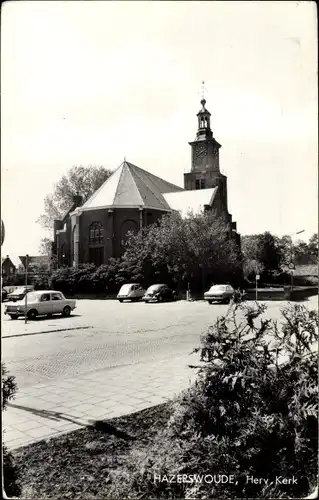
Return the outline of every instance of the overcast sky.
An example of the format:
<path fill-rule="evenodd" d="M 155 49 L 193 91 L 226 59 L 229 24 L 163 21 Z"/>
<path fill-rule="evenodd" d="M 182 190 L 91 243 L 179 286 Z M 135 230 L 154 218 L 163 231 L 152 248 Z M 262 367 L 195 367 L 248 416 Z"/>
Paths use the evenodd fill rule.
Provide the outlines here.
<path fill-rule="evenodd" d="M 222 146 L 220 153 L 221 171 L 227 175 L 229 208 L 241 234 L 259 233 L 268 230 L 279 235 L 305 229 L 304 239 L 308 239 L 317 229 L 317 71 L 316 8 L 313 2 L 93 2 L 19 2 L 6 2 L 2 9 L 1 44 L 1 84 L 2 94 L 1 135 L 2 155 L 1 210 L 7 233 L 1 255 L 38 254 L 39 239 L 45 235 L 36 220 L 43 210 L 43 197 L 52 191 L 55 183 L 73 165 L 101 164 L 111 169 L 118 167 L 126 156 L 127 160 L 175 184 L 183 186 L 183 173 L 190 169 L 190 141 L 194 139 L 197 127 L 196 114 L 200 108 L 201 80 L 205 80 L 207 105 L 215 138 Z"/>

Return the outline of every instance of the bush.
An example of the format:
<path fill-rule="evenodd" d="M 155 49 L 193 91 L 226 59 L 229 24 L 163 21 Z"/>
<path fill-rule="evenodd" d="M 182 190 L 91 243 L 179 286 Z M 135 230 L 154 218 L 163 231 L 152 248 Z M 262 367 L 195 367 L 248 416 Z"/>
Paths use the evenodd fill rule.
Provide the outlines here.
<path fill-rule="evenodd" d="M 51 289 L 51 273 L 47 271 L 45 272 L 40 271 L 36 273 L 28 273 L 28 285 L 33 285 L 36 290 Z M 25 286 L 25 273 L 17 273 L 16 275 L 4 277 L 3 282 L 3 286 Z"/>
<path fill-rule="evenodd" d="M 18 470 L 15 465 L 13 457 L 11 453 L 4 444 L 2 449 L 3 453 L 3 485 L 7 496 L 20 496 L 21 492 L 21 487 L 19 481 L 18 474 Z M 9 376 L 6 368 L 3 363 L 1 367 L 2 383 L 2 401 L 1 405 L 2 411 L 6 410 L 8 402 L 15 397 L 15 394 L 17 390 L 17 387 L 14 376 Z"/>
<path fill-rule="evenodd" d="M 52 288 L 59 290 L 67 294 L 85 293 L 88 294 L 113 292 L 118 290 L 119 286 L 117 282 L 117 276 L 120 270 L 119 265 L 119 261 L 116 259 L 110 259 L 107 265 L 102 265 L 97 267 L 93 264 L 81 264 L 78 268 L 72 267 L 63 267 L 54 271 L 52 275 Z"/>
<path fill-rule="evenodd" d="M 93 275 L 96 270 L 96 266 L 93 264 L 82 264 L 78 268 L 72 267 L 63 267 L 56 270 L 52 273 L 52 288 L 61 291 L 66 294 L 81 293 L 93 293 Z"/>
<path fill-rule="evenodd" d="M 300 498 L 313 490 L 317 476 L 317 360 L 310 346 L 318 337 L 317 333 L 318 321 L 316 311 L 309 311 L 303 306 L 295 305 L 282 310 L 282 321 L 280 325 L 261 316 L 266 306 L 258 305 L 252 307 L 240 302 L 233 305 L 226 316 L 218 319 L 202 339 L 202 343 L 199 349 L 202 363 L 195 384 L 181 394 L 174 403 L 174 411 L 166 429 L 158 435 L 147 453 L 141 451 L 132 456 L 132 464 L 124 478 L 114 475 L 110 495 L 133 498 L 249 498 Z M 154 481 L 154 475 L 169 478 L 172 474 L 235 475 L 235 480 L 233 484 L 197 483 L 174 483 Z M 276 484 L 275 476 L 296 477 L 299 482 L 293 486 Z M 252 484 L 246 481 L 247 475 L 269 480 L 267 485 Z"/>

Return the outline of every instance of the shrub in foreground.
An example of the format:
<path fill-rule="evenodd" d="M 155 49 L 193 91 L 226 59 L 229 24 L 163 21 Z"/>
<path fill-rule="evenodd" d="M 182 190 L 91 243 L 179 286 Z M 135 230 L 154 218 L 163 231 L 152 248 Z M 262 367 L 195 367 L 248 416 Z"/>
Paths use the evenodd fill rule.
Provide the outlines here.
<path fill-rule="evenodd" d="M 196 382 L 175 401 L 173 414 L 166 429 L 158 434 L 150 448 L 134 452 L 131 464 L 124 477 L 113 476 L 113 486 L 108 493 L 109 497 L 134 498 L 278 498 L 300 498 L 313 491 L 317 478 L 317 359 L 310 346 L 317 338 L 318 319 L 315 311 L 308 311 L 304 306 L 296 305 L 283 309 L 280 324 L 264 318 L 265 307 L 261 305 L 250 306 L 244 303 L 235 303 L 225 317 L 219 318 L 202 339 L 200 353 L 202 362 Z M 197 482 L 176 482 L 176 476 L 182 474 L 214 477 L 222 474 L 235 476 L 233 483 Z M 297 483 L 288 485 L 276 483 L 276 476 L 286 478 L 295 478 Z M 246 479 L 251 476 L 264 479 L 263 484 L 255 484 Z M 168 482 L 175 474 L 175 482 Z"/>
<path fill-rule="evenodd" d="M 21 487 L 19 481 L 18 475 L 18 471 L 14 463 L 13 457 L 11 453 L 4 444 L 2 448 L 3 470 L 3 486 L 7 496 L 9 497 L 16 496 L 14 497 L 20 496 L 21 492 Z M 17 386 L 14 377 L 9 375 L 6 368 L 3 363 L 1 367 L 2 391 L 2 400 L 1 407 L 2 411 L 6 410 L 7 404 L 11 399 L 13 399 L 17 390 Z"/>

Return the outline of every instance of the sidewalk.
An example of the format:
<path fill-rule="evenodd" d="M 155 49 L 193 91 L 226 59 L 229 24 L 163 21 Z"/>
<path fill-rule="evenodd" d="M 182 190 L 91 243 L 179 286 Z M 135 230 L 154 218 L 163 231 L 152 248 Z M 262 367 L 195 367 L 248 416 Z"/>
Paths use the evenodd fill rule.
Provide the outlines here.
<path fill-rule="evenodd" d="M 109 369 L 89 374 L 76 378 L 62 379 L 58 382 L 38 385 L 20 390 L 3 415 L 3 441 L 12 449 L 78 429 L 91 423 L 95 420 L 111 418 L 135 412 L 166 401 L 182 390 L 187 388 L 196 376 L 196 370 L 189 368 L 187 364 L 197 364 L 198 357 L 193 355 L 175 357 L 159 361 Z"/>
<path fill-rule="evenodd" d="M 68 318 L 62 318 L 58 316 L 55 316 L 50 319 L 44 318 L 45 319 L 40 318 L 34 321 L 28 320 L 26 324 L 23 317 L 15 321 L 13 321 L 4 316 L 5 319 L 2 321 L 2 327 L 5 332 L 1 339 L 7 338 L 53 332 L 92 328 L 92 326 L 85 324 L 82 316 L 73 315 Z M 5 320 L 5 329 L 4 326 L 4 322 Z"/>

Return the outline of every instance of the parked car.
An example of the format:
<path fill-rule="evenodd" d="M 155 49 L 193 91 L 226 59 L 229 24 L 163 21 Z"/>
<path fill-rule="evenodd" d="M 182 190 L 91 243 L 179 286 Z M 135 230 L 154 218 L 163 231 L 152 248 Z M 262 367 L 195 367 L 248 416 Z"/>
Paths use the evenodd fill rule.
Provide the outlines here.
<path fill-rule="evenodd" d="M 123 302 L 124 300 L 137 301 L 142 299 L 145 293 L 145 289 L 141 286 L 142 285 L 137 283 L 133 283 L 131 284 L 124 284 L 121 288 L 116 298 L 120 301 L 118 302 Z"/>
<path fill-rule="evenodd" d="M 6 300 L 7 300 L 8 294 L 8 292 L 4 289 L 2 288 L 1 294 L 1 298 L 2 302 Z"/>
<path fill-rule="evenodd" d="M 225 284 L 227 285 L 213 285 L 204 295 L 204 299 L 208 301 L 209 305 L 210 304 L 214 303 L 212 302 L 229 303 L 234 293 L 234 289 L 231 285 Z"/>
<path fill-rule="evenodd" d="M 142 299 L 146 302 L 156 301 L 157 302 L 170 301 L 177 300 L 177 293 L 166 285 L 164 284 L 157 284 L 149 287 Z"/>
<path fill-rule="evenodd" d="M 62 293 L 58 291 L 46 290 L 29 292 L 27 296 L 27 310 L 26 310 L 28 319 L 34 319 L 40 315 L 46 315 L 50 316 L 54 314 L 61 314 L 64 316 L 70 316 L 72 310 L 74 310 L 76 306 L 76 301 L 73 299 L 66 299 Z M 16 319 L 20 316 L 25 316 L 25 301 L 21 300 L 15 304 L 10 304 L 6 305 L 5 314 L 9 315 L 12 319 Z"/>
<path fill-rule="evenodd" d="M 26 293 L 30 292 L 34 290 L 34 286 L 30 285 L 27 286 L 19 287 L 11 293 L 8 294 L 8 300 L 13 302 L 21 300 L 25 297 Z"/>

